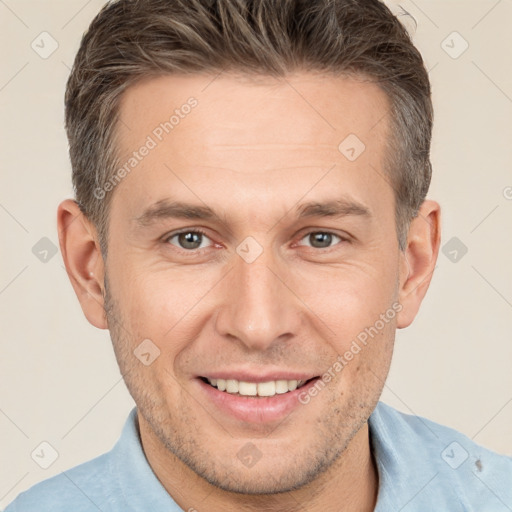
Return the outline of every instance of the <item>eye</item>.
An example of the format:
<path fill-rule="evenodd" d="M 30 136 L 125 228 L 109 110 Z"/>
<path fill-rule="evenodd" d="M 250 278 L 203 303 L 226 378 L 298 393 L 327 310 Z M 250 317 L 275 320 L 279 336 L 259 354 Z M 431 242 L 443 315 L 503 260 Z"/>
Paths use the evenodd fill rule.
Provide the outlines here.
<path fill-rule="evenodd" d="M 182 249 L 189 250 L 189 251 L 194 250 L 201 249 L 209 246 L 207 241 L 212 241 L 202 231 L 196 230 L 188 230 L 190 231 L 185 231 L 171 235 L 165 239 L 165 241 Z"/>
<path fill-rule="evenodd" d="M 316 231 L 318 232 L 312 232 L 303 237 L 300 241 L 306 240 L 309 244 L 310 247 L 321 249 L 324 248 L 328 248 L 332 246 L 334 241 L 337 243 L 343 241 L 341 237 L 332 233 L 328 232 Z M 299 245 L 305 245 L 300 243 L 299 243 Z"/>

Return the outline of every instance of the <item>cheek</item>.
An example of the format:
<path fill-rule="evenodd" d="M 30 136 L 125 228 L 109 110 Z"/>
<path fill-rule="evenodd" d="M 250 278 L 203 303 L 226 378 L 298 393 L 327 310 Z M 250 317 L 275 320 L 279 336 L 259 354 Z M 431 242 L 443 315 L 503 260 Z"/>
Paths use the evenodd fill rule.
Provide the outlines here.
<path fill-rule="evenodd" d="M 336 361 L 339 362 L 336 387 L 338 391 L 347 395 L 347 399 L 351 398 L 361 403 L 373 400 L 380 395 L 389 371 L 393 350 L 394 340 L 395 320 L 389 320 L 388 323 L 378 320 L 383 325 L 369 325 L 354 336 L 351 336 L 338 345 L 338 355 Z"/>
<path fill-rule="evenodd" d="M 200 328 L 201 323 L 197 316 L 208 303 L 208 292 L 214 286 L 205 275 L 201 276 L 181 271 L 143 269 L 130 272 L 129 268 L 125 267 L 123 276 L 120 280 L 119 288 L 124 319 L 129 323 L 129 328 L 135 337 L 153 339 L 162 349 L 172 347 L 173 352 L 180 351 L 180 340 L 192 339 L 196 335 L 192 330 Z"/>
<path fill-rule="evenodd" d="M 336 350 L 339 354 L 364 328 L 373 325 L 392 305 L 396 288 L 396 277 L 392 263 L 393 253 L 382 248 L 368 248 L 364 254 L 360 254 L 337 266 L 302 262 L 290 262 L 281 268 L 280 275 L 297 297 L 289 296 L 290 306 L 300 308 L 315 324 L 317 330 L 333 341 Z M 171 339 L 173 347 L 182 339 L 193 339 L 211 314 L 220 299 L 217 295 L 221 287 L 217 286 L 224 273 L 220 267 L 189 267 L 180 269 L 144 262 L 139 254 L 131 254 L 125 250 L 116 252 L 123 255 L 123 259 L 113 260 L 109 278 L 128 328 L 136 338 L 147 338 L 166 343 Z M 116 253 L 112 250 L 111 255 L 115 258 Z M 282 300 L 287 300 L 286 292 Z"/>
<path fill-rule="evenodd" d="M 366 328 L 377 324 L 377 329 L 388 335 L 387 330 L 389 326 L 396 317 L 396 312 L 393 308 L 393 304 L 397 299 L 397 280 L 395 272 L 386 271 L 381 267 L 360 264 L 343 267 L 326 269 L 308 275 L 304 271 L 296 282 L 297 293 L 315 316 L 324 325 L 323 329 L 334 342 L 338 351 L 344 350 L 346 346 Z M 380 320 L 383 314 L 386 319 L 385 324 Z"/>

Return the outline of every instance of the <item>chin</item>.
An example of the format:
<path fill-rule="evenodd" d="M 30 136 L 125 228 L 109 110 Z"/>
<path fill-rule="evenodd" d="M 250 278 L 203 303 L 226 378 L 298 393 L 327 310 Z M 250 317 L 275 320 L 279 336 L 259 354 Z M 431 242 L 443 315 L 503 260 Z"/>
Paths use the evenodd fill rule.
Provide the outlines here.
<path fill-rule="evenodd" d="M 332 449 L 316 450 L 311 446 L 302 450 L 298 453 L 293 451 L 293 447 L 283 446 L 281 450 L 274 445 L 269 445 L 267 453 L 261 453 L 259 460 L 247 467 L 240 461 L 239 453 L 243 451 L 243 446 L 234 456 L 226 455 L 226 451 L 214 454 L 205 449 L 202 453 L 201 460 L 197 459 L 197 454 L 174 452 L 176 456 L 194 472 L 215 487 L 227 492 L 244 495 L 274 495 L 297 490 L 307 486 L 334 465 L 336 461 L 345 449 L 347 445 Z M 247 442 L 244 446 L 252 444 Z M 252 449 L 256 450 L 253 444 Z"/>
<path fill-rule="evenodd" d="M 200 474 L 208 483 L 224 491 L 237 494 L 257 496 L 281 494 L 300 489 L 310 483 L 315 479 L 317 471 L 315 470 L 307 474 L 297 474 L 295 467 L 292 471 L 288 465 L 287 467 L 277 471 L 273 468 L 261 467 L 258 471 L 254 468 L 243 471 L 237 471 L 237 474 L 232 473 L 224 478 L 219 478 L 218 474 Z"/>

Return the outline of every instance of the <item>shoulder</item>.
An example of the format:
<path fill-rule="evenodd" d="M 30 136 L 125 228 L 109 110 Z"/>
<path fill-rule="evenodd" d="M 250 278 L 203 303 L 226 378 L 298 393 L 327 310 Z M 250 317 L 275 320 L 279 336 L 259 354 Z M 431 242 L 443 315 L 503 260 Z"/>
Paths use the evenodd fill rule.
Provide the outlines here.
<path fill-rule="evenodd" d="M 107 453 L 37 484 L 21 494 L 6 508 L 5 512 L 67 512 L 71 509 L 75 512 L 86 512 L 110 509 L 108 505 L 112 498 L 112 492 L 115 487 L 115 478 L 110 463 L 110 453 Z"/>
<path fill-rule="evenodd" d="M 441 462 L 452 468 L 455 466 L 460 467 L 467 462 L 472 462 L 475 470 L 482 472 L 484 459 L 489 461 L 492 466 L 497 465 L 512 476 L 512 457 L 502 455 L 481 446 L 465 435 L 453 429 L 420 416 L 403 413 L 381 402 L 380 401 L 371 417 L 370 422 L 378 436 L 396 447 L 399 445 L 405 449 L 415 449 L 416 454 L 430 454 L 429 460 L 435 460 L 436 465 Z M 481 460 L 477 457 L 472 461 L 472 456 L 482 455 Z M 437 448 L 443 449 L 436 452 Z"/>
<path fill-rule="evenodd" d="M 421 494 L 436 502 L 452 502 L 452 510 L 479 510 L 479 507 L 492 507 L 495 511 L 509 510 L 512 505 L 512 458 L 492 451 L 479 445 L 460 432 L 422 417 L 402 413 L 387 405 L 379 403 L 369 421 L 371 435 L 380 475 L 384 481 L 393 479 L 395 484 L 400 480 L 404 487 L 411 491 L 422 489 Z M 453 508 L 453 499 L 458 501 L 460 508 Z"/>
<path fill-rule="evenodd" d="M 18 496 L 5 512 L 108 512 L 125 512 L 129 510 L 159 510 L 174 511 L 180 510 L 156 477 L 147 461 L 140 440 L 136 408 L 133 408 L 126 421 L 121 436 L 111 451 L 94 459 L 38 484 Z"/>
<path fill-rule="evenodd" d="M 126 474 L 130 475 L 143 467 L 145 459 L 138 441 L 138 434 L 135 407 L 130 413 L 124 425 L 121 436 L 110 451 L 93 459 L 39 483 L 22 493 L 6 508 L 5 512 L 68 512 L 113 511 L 123 511 L 129 509 L 126 505 L 125 492 L 133 486 L 133 481 L 126 482 Z M 132 477 L 137 481 L 137 475 Z"/>

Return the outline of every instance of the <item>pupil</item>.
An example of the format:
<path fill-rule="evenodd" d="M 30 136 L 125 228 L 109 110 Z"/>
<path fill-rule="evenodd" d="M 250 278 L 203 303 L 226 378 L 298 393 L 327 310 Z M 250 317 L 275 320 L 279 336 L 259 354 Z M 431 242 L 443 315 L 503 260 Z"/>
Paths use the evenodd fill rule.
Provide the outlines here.
<path fill-rule="evenodd" d="M 332 235 L 328 233 L 314 233 L 310 235 L 310 240 L 311 244 L 313 247 L 322 248 L 329 247 L 332 241 Z"/>
<path fill-rule="evenodd" d="M 198 248 L 201 244 L 201 239 L 202 235 L 200 233 L 188 232 L 179 234 L 179 242 L 182 247 L 188 249 L 193 249 Z"/>

